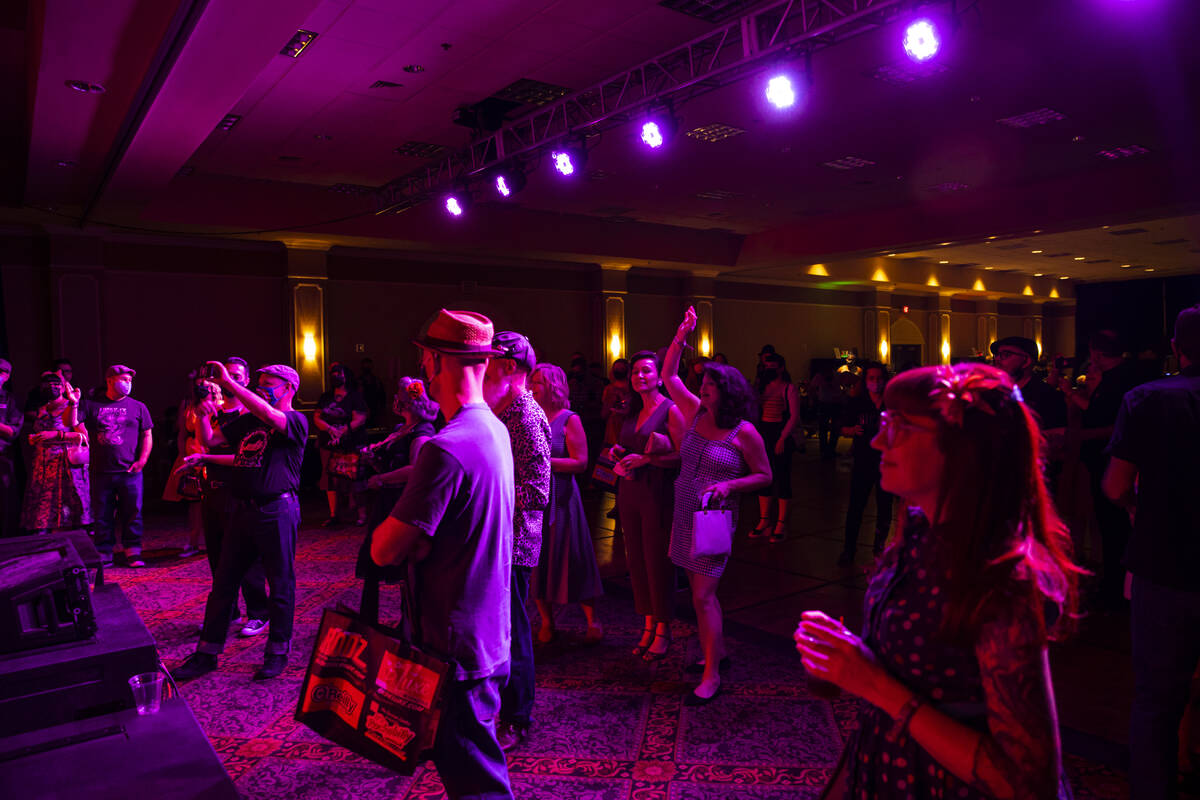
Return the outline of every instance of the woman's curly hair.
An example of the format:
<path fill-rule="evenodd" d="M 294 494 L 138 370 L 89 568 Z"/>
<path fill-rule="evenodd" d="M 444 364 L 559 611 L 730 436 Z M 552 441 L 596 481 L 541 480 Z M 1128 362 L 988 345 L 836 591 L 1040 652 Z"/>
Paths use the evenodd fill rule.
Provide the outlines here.
<path fill-rule="evenodd" d="M 712 361 L 705 364 L 704 375 L 709 378 L 719 391 L 720 396 L 715 415 L 716 425 L 722 429 L 733 429 L 740 421 L 756 419 L 758 414 L 758 398 L 754 390 L 740 371 L 731 366 Z"/>

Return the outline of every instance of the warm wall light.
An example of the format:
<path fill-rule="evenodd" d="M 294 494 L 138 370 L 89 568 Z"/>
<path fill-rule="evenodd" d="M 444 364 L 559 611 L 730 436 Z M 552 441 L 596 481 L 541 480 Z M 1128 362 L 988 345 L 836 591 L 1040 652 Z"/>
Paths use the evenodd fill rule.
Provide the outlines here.
<path fill-rule="evenodd" d="M 883 282 L 888 282 L 888 277 L 882 268 L 877 268 L 871 278 L 872 281 Z"/>
<path fill-rule="evenodd" d="M 710 357 L 711 353 L 711 342 L 706 333 L 700 337 L 699 348 L 700 354 L 705 357 Z"/>
<path fill-rule="evenodd" d="M 815 276 L 824 276 L 828 278 L 829 274 L 825 265 L 820 263 L 809 266 L 807 275 Z"/>
<path fill-rule="evenodd" d="M 613 360 L 620 358 L 622 350 L 622 345 L 619 333 L 614 331 L 610 339 L 609 346 L 610 353 Z"/>
<path fill-rule="evenodd" d="M 927 281 L 927 286 L 935 287 L 939 287 L 940 283 L 935 275 L 930 275 Z"/>
<path fill-rule="evenodd" d="M 1035 340 L 1037 348 L 1039 360 L 1042 356 L 1043 351 L 1042 348 L 1042 343 L 1040 339 Z"/>
<path fill-rule="evenodd" d="M 310 331 L 303 332 L 302 353 L 305 360 L 309 362 L 316 360 L 317 350 L 317 346 L 314 333 Z"/>
<path fill-rule="evenodd" d="M 1060 297 L 1059 293 L 1056 287 L 1055 287 L 1050 290 L 1049 297 L 1055 299 Z"/>
<path fill-rule="evenodd" d="M 1022 294 L 1028 296 L 1034 295 L 1034 293 L 1031 286 L 1027 284 L 1024 288 Z"/>
<path fill-rule="evenodd" d="M 986 291 L 986 288 L 981 279 L 977 278 L 972 288 L 975 291 Z"/>
<path fill-rule="evenodd" d="M 948 363 L 950 358 L 951 350 L 949 339 L 944 339 L 941 346 L 941 354 L 944 363 Z"/>
<path fill-rule="evenodd" d="M 887 361 L 888 353 L 888 344 L 886 339 L 880 339 L 879 349 L 881 360 L 885 362 Z"/>

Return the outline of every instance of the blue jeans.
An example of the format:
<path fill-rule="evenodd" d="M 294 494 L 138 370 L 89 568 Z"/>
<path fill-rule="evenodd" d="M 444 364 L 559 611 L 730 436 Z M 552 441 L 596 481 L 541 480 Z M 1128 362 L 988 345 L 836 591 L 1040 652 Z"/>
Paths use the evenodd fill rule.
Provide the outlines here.
<path fill-rule="evenodd" d="M 261 562 L 269 588 L 268 616 L 270 625 L 266 650 L 267 654 L 285 654 L 289 652 L 294 622 L 295 594 L 294 560 L 300 513 L 298 501 L 294 493 L 287 493 L 278 498 L 261 504 L 235 499 L 228 532 L 222 545 L 220 562 L 206 606 L 204 626 L 197 651 L 216 655 L 223 651 L 232 612 L 239 588 L 256 562 Z"/>
<path fill-rule="evenodd" d="M 496 738 L 495 725 L 500 706 L 500 690 L 507 677 L 502 673 L 481 679 L 468 681 L 448 681 L 445 690 L 445 705 L 437 733 L 432 758 L 449 798 L 453 800 L 464 798 L 483 800 L 513 800 L 505 756 Z"/>
<path fill-rule="evenodd" d="M 115 542 L 115 524 L 119 521 L 123 530 L 123 545 L 127 556 L 141 555 L 143 525 L 142 518 L 143 474 L 139 472 L 102 473 L 92 472 L 90 476 L 92 508 L 94 520 L 96 548 L 104 555 L 112 556 Z"/>
<path fill-rule="evenodd" d="M 1188 702 L 1191 680 L 1200 660 L 1200 593 L 1167 588 L 1134 575 L 1131 602 L 1132 652 L 1135 685 L 1130 730 L 1130 775 L 1131 797 L 1141 799 L 1175 798 L 1178 767 L 1178 729 Z"/>
<path fill-rule="evenodd" d="M 511 583 L 511 658 L 510 675 L 501 695 L 502 700 L 501 721 L 521 727 L 530 726 L 534 700 L 535 676 L 532 631 L 527 610 L 531 567 L 513 565 Z"/>

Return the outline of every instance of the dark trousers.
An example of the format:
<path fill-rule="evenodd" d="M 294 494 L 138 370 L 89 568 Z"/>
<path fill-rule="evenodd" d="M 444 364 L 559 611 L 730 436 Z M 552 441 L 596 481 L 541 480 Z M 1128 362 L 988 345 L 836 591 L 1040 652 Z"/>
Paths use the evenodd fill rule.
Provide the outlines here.
<path fill-rule="evenodd" d="M 875 491 L 876 507 L 876 529 L 874 541 L 874 548 L 877 553 L 884 547 L 891 524 L 894 495 L 883 490 L 880 484 L 880 470 L 877 462 L 863 463 L 862 459 L 856 458 L 852 469 L 850 493 L 845 527 L 844 552 L 852 554 L 856 551 L 862 520 L 871 492 Z"/>
<path fill-rule="evenodd" d="M 139 472 L 104 473 L 92 472 L 90 476 L 91 499 L 95 530 L 95 543 L 98 550 L 105 555 L 112 555 L 115 543 L 115 524 L 120 523 L 123 531 L 123 546 L 127 555 L 141 555 L 143 525 L 142 518 L 143 474 Z"/>
<path fill-rule="evenodd" d="M 14 462 L 7 453 L 0 456 L 0 537 L 10 537 L 20 535 L 19 522 L 21 507 L 21 496 L 18 492 L 18 484 Z"/>
<path fill-rule="evenodd" d="M 818 435 L 821 455 L 825 457 L 833 457 L 836 453 L 836 448 L 839 435 L 837 426 L 840 413 L 840 405 L 830 403 L 818 403 L 817 409 L 818 419 Z"/>
<path fill-rule="evenodd" d="M 1177 797 L 1176 785 L 1178 766 L 1178 729 L 1188 703 L 1191 681 L 1200 659 L 1200 593 L 1167 588 L 1134 575 L 1131 606 L 1132 651 L 1135 685 L 1130 727 L 1130 780 L 1131 796 L 1140 800 L 1163 800 Z"/>
<path fill-rule="evenodd" d="M 512 565 L 510 598 L 511 606 L 511 656 L 510 673 L 501 695 L 502 702 L 500 714 L 502 721 L 521 727 L 527 727 L 531 724 L 535 687 L 535 671 L 532 634 L 527 608 L 531 567 Z"/>
<path fill-rule="evenodd" d="M 249 501 L 235 500 L 229 529 L 222 545 L 221 557 L 206 606 L 204 626 L 198 648 L 198 652 L 218 654 L 223 651 L 229 622 L 239 587 L 256 562 L 261 562 L 270 589 L 268 618 L 270 627 L 266 649 L 267 654 L 285 654 L 289 651 L 294 621 L 295 597 L 295 581 L 294 560 L 300 512 L 297 497 L 290 492 L 276 499 L 257 505 Z"/>
<path fill-rule="evenodd" d="M 656 493 L 654 487 L 647 483 L 623 478 L 619 484 L 617 507 L 625 541 L 626 561 L 630 575 L 636 614 L 650 616 L 660 621 L 670 621 L 674 615 L 675 583 L 676 577 L 675 566 L 669 559 L 670 523 L 663 518 L 663 497 Z"/>
<path fill-rule="evenodd" d="M 772 483 L 758 493 L 760 497 L 771 497 L 790 500 L 793 496 L 792 491 L 791 471 L 795 446 L 793 438 L 789 435 L 784 442 L 784 452 L 778 455 L 775 449 L 780 439 L 786 423 L 764 423 L 760 424 L 759 428 L 772 472 Z"/>
<path fill-rule="evenodd" d="M 448 681 L 445 690 L 445 703 L 432 754 L 432 758 L 449 798 L 456 800 L 463 798 L 486 800 L 509 800 L 513 799 L 505 756 L 496 738 L 495 723 L 500 707 L 500 695 L 506 676 L 502 674 L 471 681 Z"/>
<path fill-rule="evenodd" d="M 1120 605 L 1123 601 L 1125 572 L 1123 559 L 1132 531 L 1131 522 L 1127 511 L 1109 500 L 1102 490 L 1102 478 L 1107 465 L 1107 458 L 1087 463 L 1090 474 L 1094 511 L 1101 539 L 1102 551 L 1102 573 L 1099 588 L 1100 601 L 1110 606 Z"/>
<path fill-rule="evenodd" d="M 226 491 L 219 488 L 206 488 L 201 503 L 201 518 L 208 560 L 214 580 L 218 572 L 223 544 L 229 531 L 233 510 L 233 497 Z M 241 592 L 249 619 L 266 620 L 269 616 L 268 596 L 266 590 L 267 581 L 261 562 L 256 560 L 250 568 L 241 584 Z M 235 619 L 239 616 L 236 596 L 229 618 Z"/>

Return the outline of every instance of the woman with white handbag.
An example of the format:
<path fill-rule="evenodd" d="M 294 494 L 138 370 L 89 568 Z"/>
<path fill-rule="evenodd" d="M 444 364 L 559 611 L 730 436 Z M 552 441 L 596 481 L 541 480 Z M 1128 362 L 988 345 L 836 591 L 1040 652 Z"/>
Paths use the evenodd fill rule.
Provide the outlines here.
<path fill-rule="evenodd" d="M 715 593 L 730 552 L 741 496 L 769 486 L 773 478 L 763 440 L 752 423 L 757 407 L 755 392 L 738 369 L 709 361 L 705 366 L 699 397 L 691 393 L 680 378 L 678 369 L 686 337 L 695 329 L 697 320 L 694 308 L 689 307 L 667 352 L 661 374 L 668 393 L 683 414 L 686 430 L 680 449 L 681 468 L 675 484 L 674 514 L 670 547 L 671 562 L 687 570 L 704 657 L 700 684 L 685 697 L 685 705 L 705 705 L 716 697 L 721 687 L 720 666 L 727 662 L 722 632 L 722 612 Z"/>

